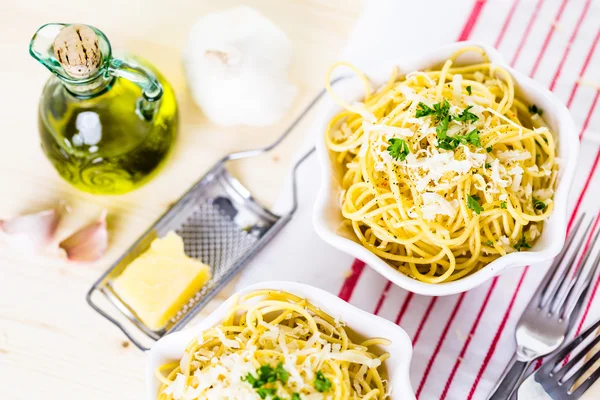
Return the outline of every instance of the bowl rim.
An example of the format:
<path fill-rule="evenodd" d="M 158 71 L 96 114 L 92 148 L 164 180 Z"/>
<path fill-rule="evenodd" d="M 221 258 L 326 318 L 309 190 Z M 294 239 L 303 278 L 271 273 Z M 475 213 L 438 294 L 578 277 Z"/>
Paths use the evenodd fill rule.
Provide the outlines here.
<path fill-rule="evenodd" d="M 576 169 L 576 161 L 579 150 L 579 140 L 575 124 L 566 106 L 550 91 L 529 77 L 510 67 L 496 49 L 487 44 L 471 41 L 465 41 L 442 46 L 417 56 L 400 58 L 369 66 L 363 69 L 370 79 L 382 82 L 388 78 L 392 67 L 397 65 L 418 64 L 420 69 L 437 64 L 448 58 L 440 55 L 451 54 L 464 47 L 476 46 L 484 49 L 491 62 L 507 70 L 513 78 L 517 87 L 526 87 L 546 104 L 551 105 L 550 109 L 554 113 L 558 129 L 554 131 L 557 141 L 557 150 L 560 166 L 559 179 L 554 196 L 553 229 L 545 229 L 542 234 L 550 237 L 543 249 L 536 245 L 533 250 L 524 252 L 513 252 L 499 258 L 473 274 L 452 282 L 436 284 L 425 283 L 406 276 L 357 242 L 339 235 L 328 226 L 323 216 L 331 202 L 338 202 L 331 195 L 334 175 L 327 148 L 322 134 L 333 113 L 339 111 L 341 107 L 328 98 L 320 108 L 313 127 L 317 131 L 316 147 L 321 173 L 321 183 L 313 211 L 313 225 L 318 235 L 326 242 L 334 247 L 363 261 L 397 286 L 418 294 L 436 296 L 452 295 L 469 290 L 491 279 L 506 269 L 544 262 L 554 258 L 564 246 L 567 227 L 568 196 Z M 357 77 L 345 80 L 352 85 L 355 93 L 360 90 Z M 361 95 L 353 98 L 360 99 Z"/>
<path fill-rule="evenodd" d="M 156 342 L 148 352 L 146 364 L 146 391 L 148 400 L 155 400 L 160 384 L 155 375 L 155 369 L 166 361 L 180 358 L 189 342 L 203 331 L 217 325 L 227 313 L 240 296 L 258 290 L 283 290 L 307 299 L 313 304 L 334 317 L 338 317 L 354 331 L 364 336 L 373 337 L 382 337 L 390 340 L 392 344 L 386 347 L 391 356 L 385 363 L 393 362 L 394 373 L 388 377 L 395 397 L 405 400 L 415 400 L 415 396 L 411 386 L 409 370 L 413 351 L 412 343 L 407 333 L 398 325 L 384 318 L 374 315 L 356 307 L 326 291 L 309 285 L 287 281 L 265 281 L 248 286 L 232 295 L 200 322 L 185 329 L 165 336 Z"/>

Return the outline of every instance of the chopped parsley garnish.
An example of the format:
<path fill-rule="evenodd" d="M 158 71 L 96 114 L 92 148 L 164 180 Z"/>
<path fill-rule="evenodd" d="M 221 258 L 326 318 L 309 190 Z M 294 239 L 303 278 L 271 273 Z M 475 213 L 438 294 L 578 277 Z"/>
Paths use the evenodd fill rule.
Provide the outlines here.
<path fill-rule="evenodd" d="M 481 147 L 481 144 L 479 135 L 479 131 L 478 129 L 474 129 L 471 131 L 463 136 L 457 135 L 456 137 L 464 144 L 469 143 L 477 147 Z"/>
<path fill-rule="evenodd" d="M 443 103 L 435 103 L 432 108 L 419 101 L 416 112 L 416 117 L 418 118 L 427 116 L 431 116 L 434 122 L 439 125 L 436 128 L 436 132 L 439 139 L 445 136 L 451 118 L 449 114 L 450 104 L 445 98 Z"/>
<path fill-rule="evenodd" d="M 462 113 L 457 116 L 453 116 L 452 119 L 456 121 L 466 122 L 473 121 L 477 121 L 479 118 L 474 114 L 469 111 L 472 107 L 471 104 L 464 109 Z"/>
<path fill-rule="evenodd" d="M 467 204 L 468 208 L 474 211 L 478 215 L 483 211 L 483 207 L 479 204 L 479 200 L 480 200 L 478 196 L 472 196 L 468 195 L 467 198 Z"/>
<path fill-rule="evenodd" d="M 533 208 L 536 210 L 540 211 L 545 209 L 546 208 L 546 204 L 543 202 L 534 198 L 533 201 Z"/>
<path fill-rule="evenodd" d="M 423 102 L 419 102 L 417 106 L 416 113 L 416 117 L 418 118 L 430 115 L 434 113 L 434 110 L 424 103 Z"/>
<path fill-rule="evenodd" d="M 254 388 L 262 386 L 263 383 L 258 383 L 258 380 L 255 376 L 250 373 L 249 372 L 246 376 L 241 378 L 242 381 L 245 381 L 249 383 Z"/>
<path fill-rule="evenodd" d="M 436 133 L 438 141 L 438 147 L 447 150 L 454 150 L 461 144 L 466 145 L 471 144 L 477 147 L 481 147 L 478 129 L 474 129 L 463 135 L 458 134 L 451 136 L 447 135 L 449 124 L 452 120 L 463 122 L 477 121 L 479 119 L 476 115 L 469 111 L 473 106 L 469 106 L 457 115 L 450 115 L 450 104 L 445 98 L 443 102 L 436 103 L 431 107 L 421 102 L 418 103 L 416 114 L 417 118 L 428 116 L 432 117 L 433 121 L 437 124 L 436 129 Z"/>
<path fill-rule="evenodd" d="M 268 395 L 269 396 L 274 396 L 277 391 L 277 389 L 275 388 L 266 388 L 262 387 L 264 388 L 258 388 L 256 391 L 258 395 L 259 395 L 261 399 L 266 399 Z"/>
<path fill-rule="evenodd" d="M 260 367 L 257 372 L 258 372 L 258 382 L 261 382 L 262 384 L 266 383 L 275 382 L 277 378 L 275 371 L 270 365 L 267 364 Z"/>
<path fill-rule="evenodd" d="M 491 168 L 491 164 L 487 163 L 485 163 L 484 167 L 487 169 Z"/>
<path fill-rule="evenodd" d="M 442 139 L 438 139 L 438 147 L 445 150 L 453 150 L 457 148 L 460 142 L 451 140 L 447 140 L 449 139 L 453 139 L 451 138 L 446 137 Z"/>
<path fill-rule="evenodd" d="M 446 136 L 445 132 L 441 139 L 438 133 L 438 147 L 447 150 L 452 150 L 457 148 L 459 144 L 468 145 L 466 144 L 471 144 L 477 147 L 481 147 L 478 129 L 474 129 L 465 135 Z M 439 127 L 441 124 L 437 126 Z"/>
<path fill-rule="evenodd" d="M 277 379 L 283 383 L 284 385 L 288 383 L 287 382 L 289 378 L 289 373 L 284 369 L 283 364 L 284 363 L 280 362 L 275 369 L 275 374 Z"/>
<path fill-rule="evenodd" d="M 450 106 L 449 102 L 445 99 L 443 103 L 435 103 L 432 108 L 420 101 L 417 106 L 416 115 L 417 118 L 433 115 L 435 121 L 439 122 L 443 119 L 449 117 L 449 112 Z"/>
<path fill-rule="evenodd" d="M 410 152 L 408 145 L 403 139 L 391 138 L 389 141 L 391 145 L 387 149 L 387 150 L 391 157 L 397 160 L 404 161 L 406 157 Z"/>
<path fill-rule="evenodd" d="M 491 146 L 487 146 L 489 147 L 486 147 L 486 151 L 489 153 L 493 152 L 492 151 L 492 147 Z"/>
<path fill-rule="evenodd" d="M 261 399 L 265 399 L 270 396 L 274 396 L 277 391 L 277 387 L 267 386 L 266 385 L 274 383 L 278 381 L 285 385 L 289 378 L 289 373 L 284 369 L 282 361 L 274 369 L 270 365 L 266 364 L 257 369 L 256 376 L 249 372 L 245 377 L 240 378 L 241 380 L 249 383 L 254 388 Z M 294 393 L 297 397 L 292 396 L 292 400 L 300 400 L 299 394 Z M 282 400 L 275 396 L 272 400 Z"/>
<path fill-rule="evenodd" d="M 501 209 L 507 209 L 507 203 L 506 201 L 503 201 L 500 203 Z"/>
<path fill-rule="evenodd" d="M 539 108 L 534 104 L 533 104 L 528 107 L 528 109 L 531 115 L 537 114 L 540 116 L 544 115 L 543 114 L 543 110 L 540 108 Z"/>
<path fill-rule="evenodd" d="M 494 244 L 494 242 L 490 240 L 485 241 L 487 242 L 483 242 L 483 244 L 490 246 L 493 246 Z"/>
<path fill-rule="evenodd" d="M 291 400 L 301 400 L 300 394 L 295 392 L 295 393 L 292 394 Z"/>
<path fill-rule="evenodd" d="M 518 251 L 522 251 L 522 249 L 531 249 L 531 245 L 528 243 L 527 242 L 524 233 L 523 233 L 521 238 L 513 247 Z"/>
<path fill-rule="evenodd" d="M 332 385 L 331 381 L 327 378 L 326 378 L 322 372 L 323 371 L 317 371 L 316 373 L 316 377 L 314 381 L 314 386 L 317 391 L 322 393 L 330 390 Z"/>
<path fill-rule="evenodd" d="M 473 94 L 472 93 L 472 89 L 470 85 L 466 87 L 466 89 L 469 95 Z"/>
<path fill-rule="evenodd" d="M 436 132 L 438 140 L 443 140 L 447 138 L 447 133 L 449 122 L 449 118 L 445 116 L 439 123 L 436 128 Z"/>

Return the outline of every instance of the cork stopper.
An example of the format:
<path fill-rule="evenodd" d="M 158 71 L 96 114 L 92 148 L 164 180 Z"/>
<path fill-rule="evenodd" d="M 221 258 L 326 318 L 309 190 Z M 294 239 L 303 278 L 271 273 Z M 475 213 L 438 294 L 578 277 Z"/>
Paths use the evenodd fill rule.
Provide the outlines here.
<path fill-rule="evenodd" d="M 91 28 L 85 25 L 77 24 L 67 26 L 61 30 L 54 40 L 54 55 L 68 75 L 74 78 L 87 78 L 92 76 L 99 70 L 102 59 L 102 56 L 99 47 L 97 34 Z"/>

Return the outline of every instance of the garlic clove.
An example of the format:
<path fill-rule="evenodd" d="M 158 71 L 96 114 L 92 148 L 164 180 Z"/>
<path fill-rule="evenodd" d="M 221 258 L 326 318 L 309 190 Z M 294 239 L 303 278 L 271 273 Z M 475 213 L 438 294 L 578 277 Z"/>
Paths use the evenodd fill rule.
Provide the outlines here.
<path fill-rule="evenodd" d="M 108 246 L 108 235 L 106 219 L 107 211 L 103 211 L 97 221 L 81 229 L 62 241 L 58 246 L 64 250 L 68 259 L 72 261 L 83 261 L 90 262 L 99 259 L 105 252 Z"/>
<path fill-rule="evenodd" d="M 214 123 L 225 126 L 240 125 L 262 126 L 274 124 L 282 118 L 292 105 L 297 93 L 297 87 L 289 81 L 289 69 L 292 59 L 292 44 L 284 32 L 270 20 L 257 11 L 247 6 L 243 6 L 208 14 L 198 19 L 190 31 L 187 43 L 183 53 L 183 60 L 188 84 L 193 99 L 207 117 Z"/>
<path fill-rule="evenodd" d="M 6 220 L 0 220 L 0 232 L 28 241 L 30 246 L 31 245 L 37 248 L 42 248 L 48 245 L 54 237 L 60 218 L 60 213 L 55 209 L 42 211 L 37 213 L 19 216 Z"/>

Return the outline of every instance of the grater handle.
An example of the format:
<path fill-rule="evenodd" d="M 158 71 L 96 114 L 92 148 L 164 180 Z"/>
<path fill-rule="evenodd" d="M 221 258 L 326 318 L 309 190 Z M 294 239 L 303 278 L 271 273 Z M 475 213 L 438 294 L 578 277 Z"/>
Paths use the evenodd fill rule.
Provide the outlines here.
<path fill-rule="evenodd" d="M 86 299 L 89 305 L 105 318 L 111 322 L 120 329 L 133 344 L 141 350 L 145 352 L 150 350 L 150 347 L 148 347 L 143 344 L 138 340 L 135 337 L 122 323 L 118 321 L 114 318 L 106 311 L 99 305 L 94 301 L 93 296 L 94 292 L 99 289 L 95 285 L 87 292 Z"/>
<path fill-rule="evenodd" d="M 228 161 L 242 159 L 259 155 L 267 152 L 278 146 L 281 142 L 285 140 L 289 135 L 306 116 L 327 91 L 323 88 L 313 99 L 298 116 L 284 132 L 281 136 L 268 146 L 256 149 L 232 153 L 224 157 L 223 162 Z M 331 82 L 332 85 L 344 79 L 348 78 L 348 76 L 343 76 L 335 78 Z M 301 158 L 294 168 L 295 169 L 313 150 Z"/>
<path fill-rule="evenodd" d="M 315 152 L 316 148 L 314 146 L 309 150 L 294 164 L 292 174 L 292 207 L 288 213 L 292 214 L 297 210 L 298 204 L 298 180 L 297 173 L 298 169 L 303 162 L 307 159 Z"/>

